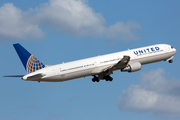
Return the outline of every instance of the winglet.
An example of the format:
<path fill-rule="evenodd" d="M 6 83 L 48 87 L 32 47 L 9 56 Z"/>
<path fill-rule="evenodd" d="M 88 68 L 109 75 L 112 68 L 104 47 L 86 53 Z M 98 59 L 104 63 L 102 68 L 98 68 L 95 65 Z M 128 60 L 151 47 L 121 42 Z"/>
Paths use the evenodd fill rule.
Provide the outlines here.
<path fill-rule="evenodd" d="M 29 73 L 30 73 L 43 68 L 46 67 L 45 65 L 36 58 L 23 47 L 18 43 L 14 44 L 13 45 L 20 59 L 23 64 L 24 67 L 28 74 Z"/>

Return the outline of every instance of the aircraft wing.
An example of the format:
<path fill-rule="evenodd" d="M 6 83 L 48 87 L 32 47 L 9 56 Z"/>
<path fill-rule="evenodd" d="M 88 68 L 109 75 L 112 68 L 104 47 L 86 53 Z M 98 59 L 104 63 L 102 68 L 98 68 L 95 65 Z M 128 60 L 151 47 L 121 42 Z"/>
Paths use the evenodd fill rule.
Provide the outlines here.
<path fill-rule="evenodd" d="M 102 72 L 103 73 L 107 75 L 113 74 L 112 73 L 113 70 L 122 69 L 126 67 L 130 59 L 130 57 L 128 56 L 124 56 L 119 62 L 114 65 L 111 66 L 104 69 Z"/>

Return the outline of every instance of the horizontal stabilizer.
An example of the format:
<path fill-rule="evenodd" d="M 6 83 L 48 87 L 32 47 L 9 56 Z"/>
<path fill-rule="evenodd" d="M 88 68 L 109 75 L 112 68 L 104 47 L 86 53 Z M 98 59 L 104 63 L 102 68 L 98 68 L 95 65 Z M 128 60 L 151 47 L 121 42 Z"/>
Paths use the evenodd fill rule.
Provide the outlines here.
<path fill-rule="evenodd" d="M 9 75 L 7 76 L 2 76 L 5 77 L 23 77 L 25 75 Z"/>
<path fill-rule="evenodd" d="M 45 74 L 39 73 L 40 74 L 31 75 L 33 76 L 28 76 L 27 79 L 41 79 L 44 75 L 45 77 Z"/>

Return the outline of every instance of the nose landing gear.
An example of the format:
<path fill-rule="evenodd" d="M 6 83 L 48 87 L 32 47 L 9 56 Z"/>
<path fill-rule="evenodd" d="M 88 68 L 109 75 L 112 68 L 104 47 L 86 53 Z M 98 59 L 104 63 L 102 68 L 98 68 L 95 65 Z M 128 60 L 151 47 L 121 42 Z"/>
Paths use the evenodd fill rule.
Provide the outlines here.
<path fill-rule="evenodd" d="M 170 60 L 167 62 L 172 63 L 173 63 L 173 60 Z"/>

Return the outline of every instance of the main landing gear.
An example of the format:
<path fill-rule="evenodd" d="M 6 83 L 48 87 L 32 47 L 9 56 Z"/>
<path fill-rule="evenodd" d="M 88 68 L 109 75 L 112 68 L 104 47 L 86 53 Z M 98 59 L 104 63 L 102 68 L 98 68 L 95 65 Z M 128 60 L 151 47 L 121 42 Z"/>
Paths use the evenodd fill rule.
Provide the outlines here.
<path fill-rule="evenodd" d="M 107 81 L 112 81 L 113 79 L 111 76 L 107 75 L 108 76 L 104 76 L 103 79 L 105 79 Z M 92 80 L 94 82 L 99 82 L 100 81 L 96 75 L 95 74 Z"/>
<path fill-rule="evenodd" d="M 114 79 L 108 75 L 106 76 L 104 76 L 104 78 L 106 81 L 110 81 L 110 82 Z"/>
<path fill-rule="evenodd" d="M 98 76 L 97 78 L 94 74 L 94 78 L 91 80 L 94 82 L 99 82 Z"/>

